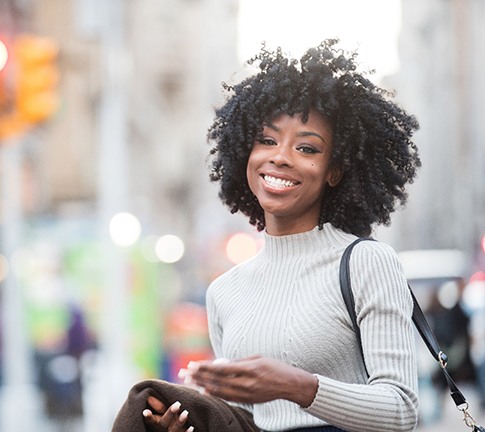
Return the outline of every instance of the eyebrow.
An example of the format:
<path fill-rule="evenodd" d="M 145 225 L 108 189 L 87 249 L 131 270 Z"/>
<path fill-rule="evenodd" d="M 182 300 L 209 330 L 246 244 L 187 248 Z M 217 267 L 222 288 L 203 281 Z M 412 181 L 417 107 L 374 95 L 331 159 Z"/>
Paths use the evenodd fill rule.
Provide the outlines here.
<path fill-rule="evenodd" d="M 314 136 L 318 138 L 319 138 L 325 143 L 327 142 L 321 135 L 315 132 L 309 131 L 302 131 L 297 133 L 298 138 L 299 137 Z M 268 127 L 276 131 L 278 133 L 281 129 L 269 122 L 268 122 L 264 124 L 263 123 L 263 127 Z"/>

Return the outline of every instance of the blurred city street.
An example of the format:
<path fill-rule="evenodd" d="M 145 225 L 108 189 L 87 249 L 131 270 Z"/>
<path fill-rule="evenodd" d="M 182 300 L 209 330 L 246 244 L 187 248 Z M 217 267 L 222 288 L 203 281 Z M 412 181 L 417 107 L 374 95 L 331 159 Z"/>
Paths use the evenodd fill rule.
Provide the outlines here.
<path fill-rule="evenodd" d="M 265 43 L 272 48 L 280 47 L 296 58 L 326 39 L 339 39 L 342 49 L 353 53 L 364 77 L 386 90 L 420 122 L 414 138 L 423 165 L 410 188 L 406 207 L 393 214 L 390 226 L 375 226 L 375 238 L 390 245 L 397 252 L 408 280 L 459 376 L 476 422 L 485 424 L 485 414 L 469 375 L 473 369 L 485 392 L 485 134 L 483 123 L 485 92 L 485 1 L 461 0 L 426 2 L 419 0 L 301 0 L 297 2 L 276 0 L 139 0 L 0 0 L 0 432 L 107 432 L 132 383 L 149 377 L 176 381 L 178 371 L 190 361 L 211 358 L 205 298 L 207 288 L 219 275 L 259 253 L 264 237 L 239 211 L 233 215 L 219 198 L 209 173 L 207 133 L 221 100 L 223 83 L 229 88 L 255 65 L 246 63 Z M 448 394 L 437 404 L 436 395 L 423 386 L 419 432 L 458 432 L 467 428 Z M 428 352 L 418 362 L 431 382 Z"/>
<path fill-rule="evenodd" d="M 416 430 L 418 432 L 449 432 L 470 431 L 471 429 L 466 426 L 463 420 L 464 418 L 463 413 L 458 410 L 454 404 L 452 399 L 448 394 L 444 394 L 442 398 L 442 413 L 438 420 L 427 425 L 419 424 Z M 470 405 L 469 410 L 470 415 L 475 419 L 476 423 L 483 426 L 485 423 L 485 409 L 481 408 L 476 396 L 474 388 L 470 386 L 466 385 L 465 386 L 459 385 L 460 390 L 462 391 Z"/>

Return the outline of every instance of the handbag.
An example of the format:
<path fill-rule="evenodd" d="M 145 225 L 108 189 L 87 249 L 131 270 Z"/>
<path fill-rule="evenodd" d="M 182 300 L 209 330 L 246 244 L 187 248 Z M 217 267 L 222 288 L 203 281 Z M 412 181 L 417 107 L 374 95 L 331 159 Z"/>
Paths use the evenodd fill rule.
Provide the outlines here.
<path fill-rule="evenodd" d="M 438 362 L 446 380 L 451 396 L 458 410 L 462 412 L 464 417 L 463 420 L 467 426 L 471 428 L 473 432 L 485 432 L 485 428 L 477 424 L 475 420 L 469 412 L 469 405 L 466 399 L 453 380 L 447 368 L 447 355 L 441 350 L 436 338 L 408 282 L 408 286 L 414 303 L 412 318 L 414 325 L 431 354 Z M 351 287 L 350 270 L 349 264 L 351 252 L 355 245 L 362 241 L 377 241 L 371 238 L 364 237 L 357 239 L 348 246 L 343 253 L 340 264 L 340 287 L 360 348 L 362 358 L 364 358 L 360 330 L 357 323 L 354 298 Z"/>

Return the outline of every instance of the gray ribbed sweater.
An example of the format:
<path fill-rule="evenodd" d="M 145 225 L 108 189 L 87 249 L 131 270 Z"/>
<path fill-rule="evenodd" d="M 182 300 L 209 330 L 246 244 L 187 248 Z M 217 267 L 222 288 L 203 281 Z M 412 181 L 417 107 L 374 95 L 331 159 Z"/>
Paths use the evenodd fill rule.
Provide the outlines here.
<path fill-rule="evenodd" d="M 413 329 L 411 320 L 412 302 L 400 264 L 392 248 L 379 242 L 363 242 L 355 247 L 350 262 L 351 278 L 356 304 L 357 319 L 361 330 L 366 363 L 371 378 L 367 378 L 355 336 L 339 287 L 339 262 L 344 249 L 355 237 L 325 223 L 324 228 L 287 236 L 271 236 L 265 233 L 265 245 L 258 255 L 246 262 L 234 267 L 211 283 L 207 293 L 207 304 L 211 342 L 216 356 L 233 359 L 258 354 L 277 359 L 315 374 L 319 381 L 318 391 L 312 404 L 306 410 L 287 400 L 278 400 L 251 406 L 256 424 L 265 431 L 281 431 L 299 427 L 332 424 L 351 432 L 414 431 L 417 417 L 417 377 Z"/>

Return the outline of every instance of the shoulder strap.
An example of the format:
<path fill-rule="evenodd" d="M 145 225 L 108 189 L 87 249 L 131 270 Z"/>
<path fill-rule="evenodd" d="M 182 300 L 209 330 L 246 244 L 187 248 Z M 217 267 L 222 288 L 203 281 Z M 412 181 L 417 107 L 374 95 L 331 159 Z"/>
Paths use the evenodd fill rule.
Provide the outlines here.
<path fill-rule="evenodd" d="M 439 363 L 445 377 L 450 390 L 450 394 L 454 401 L 456 406 L 461 410 L 466 410 L 468 405 L 466 399 L 457 387 L 446 368 L 447 362 L 447 356 L 442 352 L 429 324 L 426 319 L 424 314 L 411 288 L 408 283 L 409 289 L 411 293 L 414 305 L 412 318 L 416 328 L 431 354 Z M 360 332 L 357 322 L 353 292 L 351 288 L 350 269 L 350 257 L 353 247 L 364 240 L 376 241 L 371 238 L 358 238 L 345 249 L 340 264 L 340 288 L 358 341 L 360 346 L 361 353 L 365 363 Z"/>
<path fill-rule="evenodd" d="M 357 319 L 355 309 L 355 303 L 353 293 L 351 288 L 350 269 L 350 257 L 353 247 L 362 241 L 369 240 L 374 241 L 370 238 L 358 238 L 346 248 L 341 258 L 339 275 L 340 281 L 340 287 L 344 301 L 350 317 L 351 321 L 361 352 L 364 359 L 360 329 L 357 323 Z M 369 374 L 364 360 L 364 366 L 367 374 L 369 377 Z"/>

